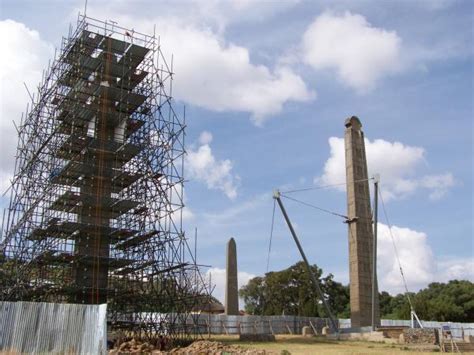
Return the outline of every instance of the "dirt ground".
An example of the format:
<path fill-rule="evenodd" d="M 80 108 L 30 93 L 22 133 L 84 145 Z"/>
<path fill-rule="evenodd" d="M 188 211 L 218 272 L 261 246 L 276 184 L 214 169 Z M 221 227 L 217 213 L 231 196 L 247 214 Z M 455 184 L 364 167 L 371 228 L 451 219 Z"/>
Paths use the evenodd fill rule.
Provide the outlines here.
<path fill-rule="evenodd" d="M 419 354 L 433 354 L 433 352 L 439 352 L 439 348 L 427 346 L 423 347 L 418 347 L 399 344 L 390 344 L 379 342 L 357 341 L 350 341 L 346 340 L 342 341 L 328 340 L 323 337 L 304 337 L 297 335 L 276 335 L 276 342 L 267 342 L 263 343 L 251 342 L 240 342 L 237 336 L 215 336 L 210 339 L 227 344 L 238 345 L 244 348 L 260 350 L 265 350 L 275 354 L 296 355 L 329 354 Z"/>
<path fill-rule="evenodd" d="M 155 355 L 189 355 L 195 354 L 202 355 L 228 355 L 232 354 L 247 355 L 297 355 L 328 354 L 431 354 L 434 352 L 439 352 L 439 348 L 432 346 L 410 346 L 408 345 L 379 342 L 357 341 L 343 340 L 345 341 L 329 340 L 322 336 L 314 337 L 305 337 L 297 335 L 276 335 L 276 342 L 240 342 L 238 336 L 214 336 L 197 341 L 185 348 L 171 350 L 162 352 L 149 345 L 133 341 L 125 343 L 118 349 L 113 350 L 108 353 L 112 355 L 150 354 Z"/>

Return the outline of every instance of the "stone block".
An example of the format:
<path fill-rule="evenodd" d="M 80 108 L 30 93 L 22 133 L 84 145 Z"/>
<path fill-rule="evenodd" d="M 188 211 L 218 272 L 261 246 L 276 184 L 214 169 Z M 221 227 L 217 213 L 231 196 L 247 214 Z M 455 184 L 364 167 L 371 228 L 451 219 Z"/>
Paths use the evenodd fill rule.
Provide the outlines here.
<path fill-rule="evenodd" d="M 304 326 L 302 329 L 302 335 L 305 336 L 311 336 L 315 335 L 313 329 L 309 326 Z"/>
<path fill-rule="evenodd" d="M 403 334 L 405 343 L 410 344 L 436 344 L 436 334 L 435 329 L 431 328 L 422 328 L 424 329 L 416 328 L 409 328 L 403 330 Z"/>

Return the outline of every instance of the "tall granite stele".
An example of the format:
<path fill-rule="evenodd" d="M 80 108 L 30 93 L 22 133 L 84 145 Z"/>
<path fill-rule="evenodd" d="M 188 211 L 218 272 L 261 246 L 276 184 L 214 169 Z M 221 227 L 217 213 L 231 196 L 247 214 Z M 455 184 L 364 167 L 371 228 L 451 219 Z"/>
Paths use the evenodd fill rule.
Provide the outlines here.
<path fill-rule="evenodd" d="M 238 285 L 237 272 L 237 258 L 236 245 L 235 241 L 232 237 L 227 244 L 226 272 L 226 281 L 225 304 L 225 314 L 230 315 L 239 315 Z"/>
<path fill-rule="evenodd" d="M 345 150 L 348 217 L 349 242 L 350 289 L 351 327 L 360 327 L 372 325 L 372 283 L 373 247 L 373 228 L 368 178 L 367 164 L 364 140 L 364 135 L 361 122 L 357 117 L 353 116 L 345 120 Z M 375 304 L 375 324 L 380 325 L 380 318 L 378 294 L 377 290 Z"/>

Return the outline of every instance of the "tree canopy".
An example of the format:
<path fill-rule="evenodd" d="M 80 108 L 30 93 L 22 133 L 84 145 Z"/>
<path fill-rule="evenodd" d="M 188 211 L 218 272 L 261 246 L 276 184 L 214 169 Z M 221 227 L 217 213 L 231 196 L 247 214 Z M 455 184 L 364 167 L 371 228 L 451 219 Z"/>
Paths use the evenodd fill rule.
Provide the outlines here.
<path fill-rule="evenodd" d="M 424 320 L 433 321 L 474 322 L 474 284 L 466 280 L 452 280 L 447 283 L 430 283 L 427 288 L 421 290 L 417 293 L 410 293 L 410 297 L 414 308 L 419 318 Z M 380 302 L 382 315 L 390 319 L 409 319 L 410 315 L 410 308 L 407 297 L 401 294 L 394 297 L 390 296 L 387 292 L 383 292 L 384 301 L 384 309 L 382 309 L 382 296 Z"/>
<path fill-rule="evenodd" d="M 257 315 L 277 315 L 281 314 L 305 316 L 325 316 L 325 312 L 318 298 L 315 290 L 307 272 L 306 267 L 303 262 L 298 262 L 287 269 L 276 272 L 269 272 L 263 277 L 256 277 L 250 280 L 248 284 L 240 289 L 240 296 L 244 299 L 246 312 Z M 332 274 L 322 278 L 322 270 L 313 264 L 312 269 L 315 274 L 320 280 L 321 288 L 333 312 L 340 317 L 347 317 L 349 314 L 349 288 L 335 281 Z"/>
<path fill-rule="evenodd" d="M 245 311 L 250 314 L 261 315 L 272 315 L 327 316 L 312 284 L 305 266 L 303 262 L 299 262 L 286 269 L 268 273 L 264 276 L 251 279 L 239 292 L 245 303 Z M 474 322 L 474 283 L 464 280 L 452 280 L 447 283 L 432 283 L 426 288 L 416 293 L 410 293 L 411 300 L 419 318 L 425 320 L 463 322 Z M 335 316 L 342 318 L 350 318 L 349 286 L 336 282 L 332 273 L 322 278 L 323 270 L 312 264 L 311 268 L 320 281 L 322 290 Z M 407 296 L 403 294 L 393 296 L 383 290 L 379 295 L 381 317 L 388 319 L 410 319 L 410 307 Z"/>

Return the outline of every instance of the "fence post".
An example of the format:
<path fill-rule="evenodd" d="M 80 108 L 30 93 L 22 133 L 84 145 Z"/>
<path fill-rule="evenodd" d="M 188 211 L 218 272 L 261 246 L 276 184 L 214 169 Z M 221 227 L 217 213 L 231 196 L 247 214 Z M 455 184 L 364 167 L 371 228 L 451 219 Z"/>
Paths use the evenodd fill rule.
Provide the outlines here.
<path fill-rule="evenodd" d="M 272 323 L 271 319 L 267 322 L 269 322 L 269 327 L 272 335 L 274 335 L 273 326 L 272 328 Z"/>

